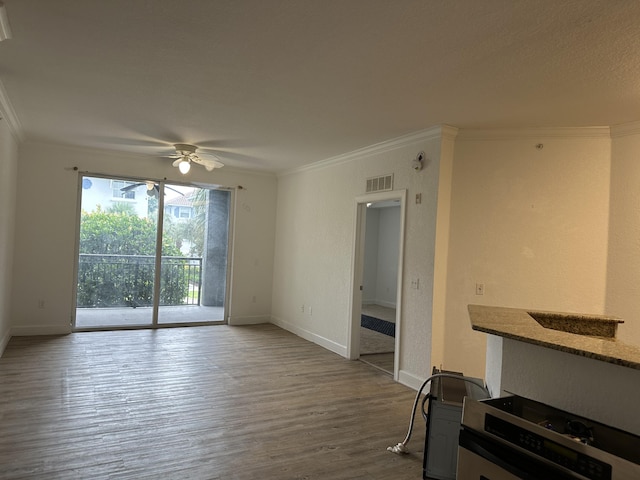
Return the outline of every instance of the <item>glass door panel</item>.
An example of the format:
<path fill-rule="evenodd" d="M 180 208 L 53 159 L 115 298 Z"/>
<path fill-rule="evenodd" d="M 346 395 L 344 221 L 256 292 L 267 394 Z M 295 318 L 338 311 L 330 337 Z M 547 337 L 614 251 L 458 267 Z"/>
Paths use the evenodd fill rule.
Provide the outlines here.
<path fill-rule="evenodd" d="M 225 319 L 225 309 L 229 228 L 230 192 L 223 190 L 166 184 L 164 190 L 163 226 L 158 324 L 169 324 L 223 323 Z"/>
<path fill-rule="evenodd" d="M 111 328 L 149 325 L 153 323 L 154 287 L 158 218 L 158 185 L 153 183 L 111 178 L 82 176 L 79 252 L 77 278 L 75 328 Z"/>

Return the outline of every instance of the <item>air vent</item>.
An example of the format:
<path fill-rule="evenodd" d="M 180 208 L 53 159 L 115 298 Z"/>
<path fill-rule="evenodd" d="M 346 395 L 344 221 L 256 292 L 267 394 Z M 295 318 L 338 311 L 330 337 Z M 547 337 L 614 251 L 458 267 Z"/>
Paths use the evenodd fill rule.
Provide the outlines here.
<path fill-rule="evenodd" d="M 376 192 L 383 191 L 389 191 L 393 189 L 393 174 L 389 174 L 381 176 L 368 178 L 366 182 L 366 193 Z"/>

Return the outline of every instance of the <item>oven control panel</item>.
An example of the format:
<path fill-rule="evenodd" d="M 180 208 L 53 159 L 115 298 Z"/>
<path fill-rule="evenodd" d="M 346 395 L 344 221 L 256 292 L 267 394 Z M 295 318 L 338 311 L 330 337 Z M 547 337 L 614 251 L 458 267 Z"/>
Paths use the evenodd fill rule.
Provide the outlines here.
<path fill-rule="evenodd" d="M 611 480 L 612 472 L 611 465 L 562 445 L 490 414 L 486 414 L 485 419 L 485 431 L 494 435 L 510 443 L 537 455 L 545 459 L 570 470 L 591 480 Z"/>

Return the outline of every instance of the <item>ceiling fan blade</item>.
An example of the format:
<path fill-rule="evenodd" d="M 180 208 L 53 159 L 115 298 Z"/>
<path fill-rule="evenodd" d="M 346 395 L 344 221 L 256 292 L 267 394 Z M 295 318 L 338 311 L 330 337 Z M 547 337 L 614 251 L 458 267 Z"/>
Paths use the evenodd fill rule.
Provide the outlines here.
<path fill-rule="evenodd" d="M 203 166 L 209 171 L 211 171 L 216 168 L 221 168 L 225 165 L 223 163 L 216 160 L 210 159 L 201 158 L 197 157 L 199 158 L 193 159 L 194 162 L 199 164 Z"/>
<path fill-rule="evenodd" d="M 123 192 L 127 192 L 136 188 L 142 185 L 145 185 L 145 183 L 137 183 L 126 186 L 120 189 Z"/>
<path fill-rule="evenodd" d="M 185 195 L 184 193 L 177 190 L 173 188 L 166 185 L 165 186 L 165 190 L 170 190 L 182 196 L 186 196 Z M 165 194 L 166 196 L 166 193 Z"/>

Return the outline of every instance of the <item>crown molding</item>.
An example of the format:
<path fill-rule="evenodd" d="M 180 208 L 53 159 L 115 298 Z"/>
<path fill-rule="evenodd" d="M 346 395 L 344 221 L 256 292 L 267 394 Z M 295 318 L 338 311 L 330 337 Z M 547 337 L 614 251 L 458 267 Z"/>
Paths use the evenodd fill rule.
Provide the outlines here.
<path fill-rule="evenodd" d="M 593 127 L 540 127 L 518 128 L 498 128 L 494 129 L 490 128 L 482 129 L 460 129 L 457 139 L 461 141 L 470 140 L 503 140 L 526 139 L 557 138 L 611 138 L 611 129 L 607 126 L 595 126 Z"/>
<path fill-rule="evenodd" d="M 458 129 L 447 125 L 438 125 L 422 131 L 412 133 L 399 137 L 362 148 L 304 166 L 280 172 L 276 175 L 279 177 L 286 176 L 291 174 L 317 170 L 346 163 L 360 159 L 369 157 L 376 154 L 381 154 L 407 146 L 444 137 L 449 138 L 454 138 L 457 133 Z"/>
<path fill-rule="evenodd" d="M 612 138 L 622 137 L 627 136 L 640 134 L 640 120 L 635 122 L 631 122 L 623 124 L 615 125 L 611 127 L 611 134 Z"/>
<path fill-rule="evenodd" d="M 6 121 L 12 134 L 16 140 L 21 141 L 25 139 L 22 127 L 18 117 L 9 98 L 2 82 L 0 80 L 0 117 Z"/>
<path fill-rule="evenodd" d="M 440 126 L 441 130 L 441 137 L 445 139 L 451 140 L 455 140 L 457 137 L 459 133 L 459 128 L 445 124 Z"/>

